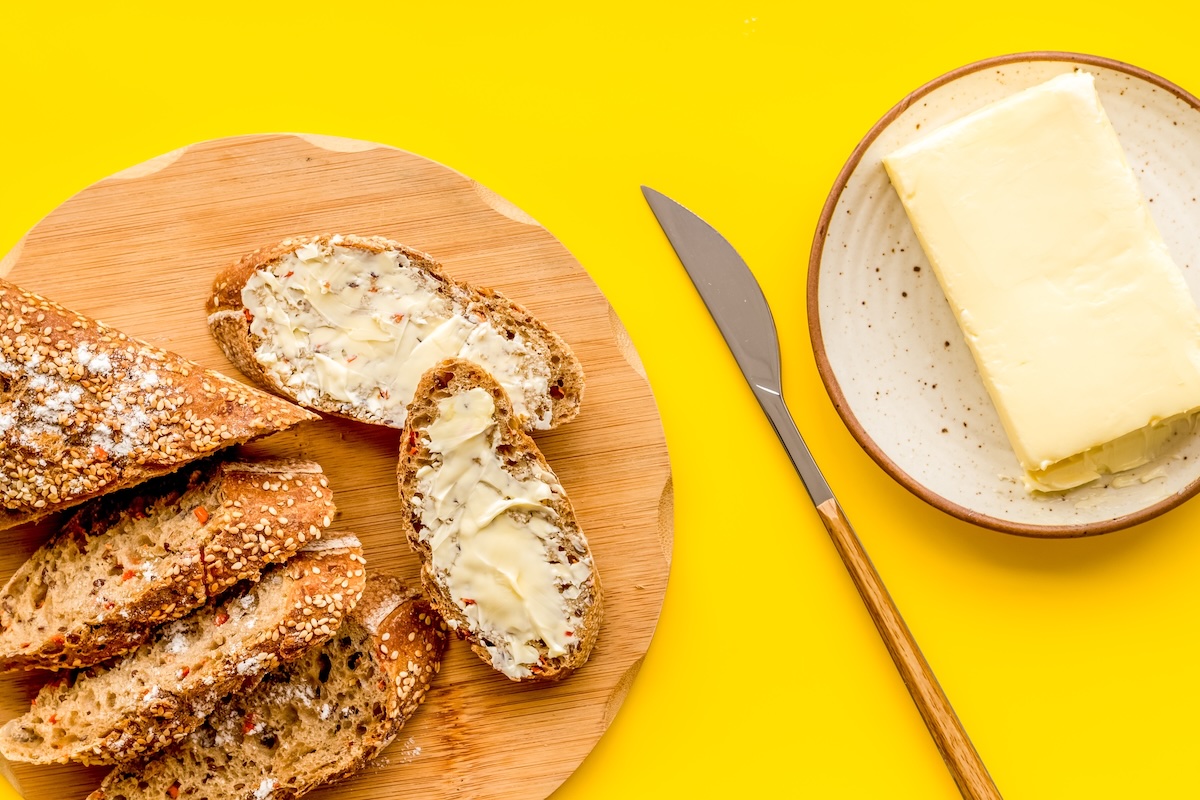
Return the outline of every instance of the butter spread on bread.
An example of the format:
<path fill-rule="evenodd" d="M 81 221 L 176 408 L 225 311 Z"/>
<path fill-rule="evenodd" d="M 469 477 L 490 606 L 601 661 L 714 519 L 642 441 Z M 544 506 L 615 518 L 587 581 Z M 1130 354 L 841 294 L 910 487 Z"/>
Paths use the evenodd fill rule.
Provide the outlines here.
<path fill-rule="evenodd" d="M 410 508 L 410 541 L 423 556 L 426 584 L 450 626 L 470 637 L 477 653 L 510 679 L 556 679 L 582 663 L 595 637 L 600 608 L 599 581 L 588 544 L 559 481 L 530 438 L 514 428 L 507 396 L 499 385 L 475 365 L 460 359 L 437 366 L 423 378 L 412 408 L 400 466 L 401 493 Z"/>
<path fill-rule="evenodd" d="M 318 418 L 305 410 L 203 368 L 175 354 L 134 339 L 95 320 L 0 280 L 0 529 L 30 522 L 95 497 L 175 470 L 214 451 Z"/>
<path fill-rule="evenodd" d="M 496 377 L 513 399 L 515 412 L 529 428 L 546 429 L 574 416 L 583 382 L 579 364 L 563 341 L 526 311 L 496 293 L 451 281 L 429 256 L 385 239 L 336 236 L 290 240 L 271 250 L 254 254 L 218 277 L 209 307 L 211 328 L 224 349 L 248 376 L 308 407 L 382 425 L 403 427 L 407 405 L 423 372 L 446 358 L 460 357 L 479 363 Z"/>

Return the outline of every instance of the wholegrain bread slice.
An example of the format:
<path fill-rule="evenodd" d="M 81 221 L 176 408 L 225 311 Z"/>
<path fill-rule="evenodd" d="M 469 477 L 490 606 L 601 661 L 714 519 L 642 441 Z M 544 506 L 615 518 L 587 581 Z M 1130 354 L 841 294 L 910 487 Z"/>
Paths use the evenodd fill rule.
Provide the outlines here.
<path fill-rule="evenodd" d="M 222 462 L 206 460 L 137 487 L 102 497 L 73 511 L 58 531 L 17 570 L 0 592 L 0 665 L 7 669 L 82 667 L 93 665 L 138 647 L 160 624 L 183 616 L 239 581 L 257 580 L 266 566 L 286 560 L 306 544 L 317 540 L 335 512 L 332 496 L 319 464 L 302 461 Z"/>
<path fill-rule="evenodd" d="M 337 634 L 324 644 L 267 676 L 252 693 L 232 697 L 209 717 L 206 723 L 182 741 L 148 759 L 116 768 L 87 800 L 157 800 L 174 797 L 195 800 L 293 800 L 321 785 L 347 777 L 369 763 L 389 744 L 422 701 L 439 666 L 446 640 L 445 627 L 420 594 L 391 575 L 370 575 L 358 606 L 347 616 Z"/>
<path fill-rule="evenodd" d="M 0 753 L 9 760 L 43 764 L 73 760 L 91 764 L 120 763 L 160 750 L 196 729 L 226 695 L 253 690 L 267 673 L 329 639 L 361 595 L 365 580 L 361 546 L 355 537 L 343 534 L 302 551 L 287 563 L 270 568 L 259 580 L 159 629 L 153 639 L 112 664 L 69 674 L 39 691 L 29 712 L 0 728 Z"/>
<path fill-rule="evenodd" d="M 317 416 L 294 405 L 199 366 L 178 355 L 141 341 L 0 279 L 0 529 L 33 521 L 99 496 L 175 470 L 216 450 L 284 429 Z"/>
<path fill-rule="evenodd" d="M 586 537 L 577 522 L 569 498 L 532 439 L 518 429 L 505 389 L 477 365 L 463 360 L 447 360 L 423 375 L 409 412 L 398 464 L 399 494 L 408 512 L 403 515 L 406 538 L 422 560 L 423 585 L 449 626 L 464 636 L 482 659 L 513 680 L 558 681 L 586 662 L 598 635 L 602 613 L 601 583 Z"/>
<path fill-rule="evenodd" d="M 423 372 L 452 354 L 478 362 L 497 378 L 511 395 L 517 415 L 525 429 L 546 429 L 566 423 L 577 414 L 585 384 L 581 365 L 565 342 L 524 308 L 495 291 L 452 280 L 431 256 L 382 237 L 326 236 L 294 238 L 250 254 L 218 275 L 208 305 L 210 329 L 230 359 L 251 379 L 310 408 L 374 424 L 403 428 L 406 407 Z"/>

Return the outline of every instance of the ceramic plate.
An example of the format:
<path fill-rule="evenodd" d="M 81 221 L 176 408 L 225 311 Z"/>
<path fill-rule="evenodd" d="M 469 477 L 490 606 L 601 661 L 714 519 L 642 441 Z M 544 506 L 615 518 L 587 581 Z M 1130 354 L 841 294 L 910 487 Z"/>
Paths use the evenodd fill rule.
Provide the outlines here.
<path fill-rule="evenodd" d="M 901 484 L 931 504 L 964 520 L 1010 533 L 1048 537 L 1081 536 L 1117 530 L 1161 514 L 1200 491 L 1200 435 L 1180 435 L 1155 463 L 1066 492 L 1032 495 L 1023 488 L 1019 466 L 950 309 L 883 168 L 881 158 L 903 144 L 988 103 L 1074 69 L 1094 73 L 1099 94 L 1150 205 L 1152 214 L 1196 299 L 1200 293 L 1200 100 L 1176 86 L 1141 69 L 1104 58 L 1069 53 L 1026 53 L 995 58 L 962 67 L 919 88 L 890 110 L 867 134 L 840 173 L 823 210 L 810 261 L 808 295 L 810 331 L 820 375 L 840 415 L 865 451 Z"/>

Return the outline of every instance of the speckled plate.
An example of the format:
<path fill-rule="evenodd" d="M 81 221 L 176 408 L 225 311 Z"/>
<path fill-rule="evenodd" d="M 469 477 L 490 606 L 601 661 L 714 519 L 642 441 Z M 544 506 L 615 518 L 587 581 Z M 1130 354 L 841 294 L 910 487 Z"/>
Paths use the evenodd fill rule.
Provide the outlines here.
<path fill-rule="evenodd" d="M 883 469 L 916 495 L 956 517 L 1004 532 L 1041 537 L 1070 537 L 1108 532 L 1143 522 L 1176 506 L 1200 491 L 1200 435 L 1183 433 L 1152 464 L 1066 492 L 1032 495 L 1020 483 L 1021 470 L 949 307 L 882 166 L 881 157 L 924 133 L 997 99 L 1077 68 L 1093 73 L 1103 103 L 1151 206 L 1151 212 L 1196 299 L 1200 294 L 1200 100 L 1175 85 L 1140 68 L 1096 56 L 1041 51 L 1005 56 L 970 64 L 929 82 L 903 99 L 866 134 L 839 175 L 823 210 L 811 256 L 808 280 L 808 308 L 811 336 L 820 375 L 841 417 L 860 444 Z"/>

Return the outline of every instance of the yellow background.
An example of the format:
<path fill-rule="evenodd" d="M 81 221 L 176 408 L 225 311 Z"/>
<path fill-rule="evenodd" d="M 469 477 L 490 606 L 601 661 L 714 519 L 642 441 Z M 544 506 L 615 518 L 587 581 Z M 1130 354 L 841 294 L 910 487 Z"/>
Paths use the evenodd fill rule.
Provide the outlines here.
<path fill-rule="evenodd" d="M 723 231 L 755 271 L 774 310 L 782 341 L 786 392 L 797 422 L 1006 798 L 1158 798 L 1200 796 L 1196 621 L 1200 606 L 1200 501 L 1134 529 L 1089 540 L 1037 542 L 972 527 L 928 507 L 894 483 L 865 456 L 841 424 L 817 378 L 804 306 L 807 258 L 819 210 L 840 167 L 866 129 L 909 90 L 960 64 L 1003 53 L 1039 49 L 1086 51 L 1134 63 L 1200 93 L 1195 30 L 1164 5 L 1048 2 L 930 3 L 647 2 L 511 4 L 296 2 L 274 5 L 240 2 L 109 4 L 4 3 L 0 25 L 0 254 L 68 196 L 109 174 L 194 141 L 252 132 L 303 131 L 378 141 L 420 153 L 462 171 L 522 207 L 566 244 L 592 275 L 624 320 L 645 362 L 662 414 L 675 474 L 676 536 L 671 581 L 656 638 L 626 705 L 593 753 L 555 799 L 678 797 L 953 798 L 958 794 L 778 443 L 637 190 L 644 182 L 687 204 Z"/>

